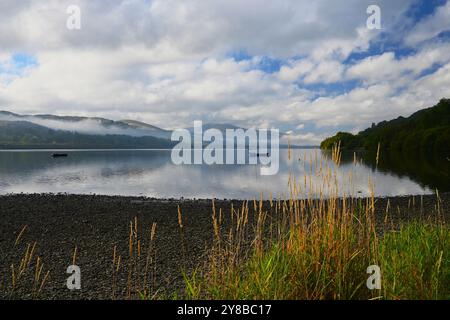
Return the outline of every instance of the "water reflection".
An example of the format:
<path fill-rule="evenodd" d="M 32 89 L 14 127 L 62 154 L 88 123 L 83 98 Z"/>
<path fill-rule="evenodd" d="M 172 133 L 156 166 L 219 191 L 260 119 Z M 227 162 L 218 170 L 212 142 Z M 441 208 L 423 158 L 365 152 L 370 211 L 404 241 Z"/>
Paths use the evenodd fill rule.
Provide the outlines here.
<path fill-rule="evenodd" d="M 357 153 L 356 158 L 362 162 L 373 171 L 377 171 L 396 176 L 400 178 L 407 177 L 416 182 L 424 188 L 446 192 L 450 191 L 450 161 L 446 156 L 442 154 L 426 153 L 422 154 L 402 152 L 398 152 L 392 150 L 387 153 L 380 152 L 378 164 L 376 161 L 376 154 L 366 153 Z M 355 153 L 344 153 L 341 160 L 345 163 L 353 162 L 355 157 Z"/>
<path fill-rule="evenodd" d="M 141 150 L 89 151 L 67 151 L 70 157 L 57 159 L 51 157 L 52 151 L 0 151 L 0 194 L 19 193 L 62 192 L 82 194 L 141 195 L 165 198 L 169 197 L 202 198 L 227 198 L 248 199 L 259 198 L 262 192 L 266 199 L 271 194 L 275 197 L 285 197 L 288 193 L 288 182 L 290 174 L 296 177 L 298 183 L 304 187 L 304 193 L 314 193 L 323 180 L 319 167 L 334 166 L 332 162 L 326 159 L 320 150 L 302 149 L 291 150 L 290 160 L 287 150 L 280 150 L 280 172 L 274 176 L 261 176 L 259 165 L 213 165 L 177 166 L 171 163 L 170 151 Z M 370 195 L 369 175 L 375 184 L 375 194 L 380 196 L 431 193 L 436 186 L 448 190 L 449 181 L 428 171 L 432 166 L 422 165 L 423 171 L 416 171 L 415 167 L 407 165 L 405 170 L 396 173 L 395 169 L 389 169 L 387 160 L 376 168 L 368 161 L 364 160 L 355 164 L 343 156 L 343 161 L 337 172 L 340 194 Z M 449 166 L 440 168 L 448 175 Z M 309 178 L 304 184 L 304 176 Z M 405 160 L 399 160 L 401 165 Z"/>

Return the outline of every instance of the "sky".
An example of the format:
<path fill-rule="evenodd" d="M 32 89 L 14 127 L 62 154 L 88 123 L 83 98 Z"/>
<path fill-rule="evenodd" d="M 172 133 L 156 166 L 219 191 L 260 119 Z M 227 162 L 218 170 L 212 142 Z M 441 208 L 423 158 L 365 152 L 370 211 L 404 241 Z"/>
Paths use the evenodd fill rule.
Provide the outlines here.
<path fill-rule="evenodd" d="M 293 144 L 315 144 L 339 131 L 357 132 L 377 122 L 411 114 L 420 109 L 433 106 L 442 98 L 450 96 L 450 0 L 343 0 L 339 1 L 281 0 L 49 0 L 0 0 L 0 109 L 25 114 L 50 114 L 103 117 L 115 120 L 130 119 L 142 121 L 167 129 L 191 127 L 195 119 L 210 123 L 228 123 L 245 127 L 274 128 L 290 134 Z M 375 3 L 381 10 L 381 29 L 369 29 L 367 8 Z M 72 17 L 66 10 L 74 4 L 80 8 L 81 29 L 69 29 L 66 21 Z"/>

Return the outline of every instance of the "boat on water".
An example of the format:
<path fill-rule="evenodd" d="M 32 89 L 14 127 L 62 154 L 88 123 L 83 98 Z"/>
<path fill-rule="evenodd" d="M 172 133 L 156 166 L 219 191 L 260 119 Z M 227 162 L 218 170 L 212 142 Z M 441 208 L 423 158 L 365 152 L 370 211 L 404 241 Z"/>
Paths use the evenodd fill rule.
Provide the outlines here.
<path fill-rule="evenodd" d="M 250 155 L 251 155 L 259 157 L 269 157 L 269 152 L 265 153 L 250 153 Z"/>
<path fill-rule="evenodd" d="M 54 158 L 68 157 L 68 154 L 66 153 L 53 153 L 52 156 Z"/>

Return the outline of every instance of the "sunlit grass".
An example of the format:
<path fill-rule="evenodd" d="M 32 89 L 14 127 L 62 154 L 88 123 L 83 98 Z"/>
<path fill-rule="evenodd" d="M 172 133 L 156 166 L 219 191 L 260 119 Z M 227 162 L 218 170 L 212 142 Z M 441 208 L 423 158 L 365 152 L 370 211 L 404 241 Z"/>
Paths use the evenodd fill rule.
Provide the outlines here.
<path fill-rule="evenodd" d="M 450 299 L 450 233 L 449 229 L 446 225 L 418 222 L 414 222 L 403 226 L 399 232 L 390 232 L 385 235 L 379 247 L 380 255 L 380 263 L 383 271 L 384 286 L 382 292 L 385 297 L 393 299 Z"/>
<path fill-rule="evenodd" d="M 206 258 L 193 270 L 186 270 L 187 249 L 185 221 L 180 206 L 176 212 L 179 232 L 179 244 L 180 270 L 185 286 L 184 290 L 173 292 L 161 291 L 157 284 L 157 277 L 162 277 L 157 268 L 156 223 L 143 227 L 136 218 L 129 222 L 129 233 L 123 244 L 115 244 L 112 250 L 111 265 L 108 272 L 111 276 L 111 299 L 268 299 L 303 299 L 307 300 L 330 299 L 450 299 L 450 230 L 442 216 L 440 199 L 437 194 L 435 210 L 425 214 L 435 218 L 399 223 L 395 219 L 398 208 L 391 210 L 389 202 L 381 217 L 376 217 L 374 183 L 368 178 L 369 197 L 363 198 L 343 194 L 342 180 L 338 182 L 337 173 L 341 160 L 341 152 L 337 144 L 331 153 L 331 160 L 311 156 L 309 168 L 313 168 L 298 181 L 291 175 L 288 182 L 289 196 L 285 199 L 256 200 L 243 202 L 238 206 L 231 205 L 226 213 L 212 202 L 211 227 L 204 232 L 211 232 L 213 239 L 206 251 Z M 18 257 L 11 264 L 5 283 L 10 297 L 14 299 L 25 292 L 32 298 L 39 298 L 49 279 L 49 272 L 45 271 L 36 242 L 21 243 L 28 227 L 24 225 L 13 244 Z M 368 278 L 367 267 L 377 265 L 381 270 L 381 289 L 370 290 L 366 284 Z M 78 248 L 74 246 L 71 263 L 76 265 Z M 360 163 L 354 154 L 354 166 Z M 414 199 L 408 209 L 414 210 Z M 347 183 L 352 184 L 351 174 Z"/>
<path fill-rule="evenodd" d="M 232 224 L 228 231 L 219 234 L 214 211 L 213 220 L 215 241 L 207 261 L 197 269 L 193 276 L 185 278 L 186 296 L 191 299 L 443 299 L 449 299 L 450 268 L 449 264 L 450 234 L 449 229 L 440 217 L 439 197 L 437 197 L 436 212 L 429 212 L 430 216 L 437 217 L 432 221 L 419 221 L 402 224 L 400 230 L 395 231 L 388 207 L 381 223 L 375 217 L 374 185 L 369 176 L 371 195 L 368 199 L 360 199 L 349 196 L 340 197 L 335 168 L 340 165 L 341 153 L 338 145 L 331 151 L 331 160 L 337 165 L 334 169 L 327 164 L 318 166 L 318 171 L 310 175 L 321 175 L 323 180 L 318 187 L 311 184 L 311 176 L 304 178 L 304 184 L 295 182 L 294 177 L 290 178 L 290 199 L 270 203 L 270 208 L 264 208 L 263 201 L 250 203 L 245 202 L 242 208 L 231 208 Z M 366 284 L 368 277 L 367 268 L 374 264 L 381 268 L 381 289 L 370 290 Z M 248 227 L 248 216 L 256 215 L 256 226 Z M 317 198 L 300 196 L 312 191 L 321 196 Z M 244 245 L 250 233 L 253 239 L 248 246 Z"/>
<path fill-rule="evenodd" d="M 23 243 L 23 237 L 29 227 L 26 225 L 21 229 L 16 238 L 13 246 L 13 250 L 16 254 L 9 267 L 10 275 L 1 275 L 4 277 L 1 281 L 2 288 L 0 287 L 6 294 L 11 299 L 22 297 L 24 294 L 31 298 L 38 298 L 48 282 L 50 277 L 50 271 L 45 268 L 43 260 L 39 254 L 39 250 L 37 242 L 29 242 Z"/>
<path fill-rule="evenodd" d="M 326 240 L 319 243 L 301 243 L 305 240 L 296 232 L 295 237 L 296 248 L 283 247 L 276 242 L 261 254 L 253 253 L 251 257 L 241 264 L 229 266 L 224 269 L 209 271 L 200 278 L 197 274 L 190 278 L 185 278 L 188 298 L 195 299 L 403 299 L 450 299 L 449 290 L 450 271 L 448 250 L 450 243 L 450 232 L 446 226 L 416 222 L 401 228 L 399 232 L 389 233 L 382 237 L 379 244 L 371 249 L 364 245 L 353 241 L 335 243 L 334 248 L 327 247 Z M 366 285 L 368 276 L 365 272 L 367 267 L 373 264 L 379 264 L 382 271 L 381 281 L 382 285 L 381 290 L 369 290 Z M 370 246 L 375 243 L 371 241 Z"/>

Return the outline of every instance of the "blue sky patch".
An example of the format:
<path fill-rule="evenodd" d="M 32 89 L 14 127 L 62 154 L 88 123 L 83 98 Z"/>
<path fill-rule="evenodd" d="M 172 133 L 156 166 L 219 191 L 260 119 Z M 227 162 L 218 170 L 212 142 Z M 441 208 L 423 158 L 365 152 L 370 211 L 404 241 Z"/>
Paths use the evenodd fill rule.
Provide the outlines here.
<path fill-rule="evenodd" d="M 4 74 L 20 76 L 23 75 L 24 70 L 37 66 L 38 62 L 36 58 L 32 55 L 21 53 L 17 53 L 12 55 L 9 62 L 3 65 L 0 64 L 0 74 Z"/>
<path fill-rule="evenodd" d="M 12 58 L 13 64 L 15 69 L 19 71 L 30 67 L 34 67 L 38 64 L 37 60 L 34 56 L 22 53 L 17 53 L 12 56 Z"/>
<path fill-rule="evenodd" d="M 406 13 L 407 17 L 412 19 L 413 22 L 416 23 L 425 18 L 431 15 L 436 11 L 438 7 L 445 5 L 445 4 L 447 0 L 418 0 L 420 1 L 415 1 L 411 6 Z"/>
<path fill-rule="evenodd" d="M 342 94 L 347 93 L 360 86 L 362 82 L 359 80 L 349 80 L 345 81 L 342 81 L 334 83 L 330 83 L 328 84 L 322 83 L 306 84 L 302 82 L 297 82 L 296 84 L 299 89 L 305 89 L 314 92 L 314 97 L 313 95 L 312 100 L 322 97 L 330 97 L 337 96 Z"/>
<path fill-rule="evenodd" d="M 257 64 L 250 70 L 260 70 L 268 74 L 278 72 L 282 66 L 286 64 L 286 62 L 280 59 L 275 58 L 267 56 L 262 56 L 258 64 Z M 254 57 L 250 55 L 244 50 L 236 50 L 238 51 L 233 51 L 225 55 L 233 59 L 237 62 L 246 61 L 252 60 Z"/>

